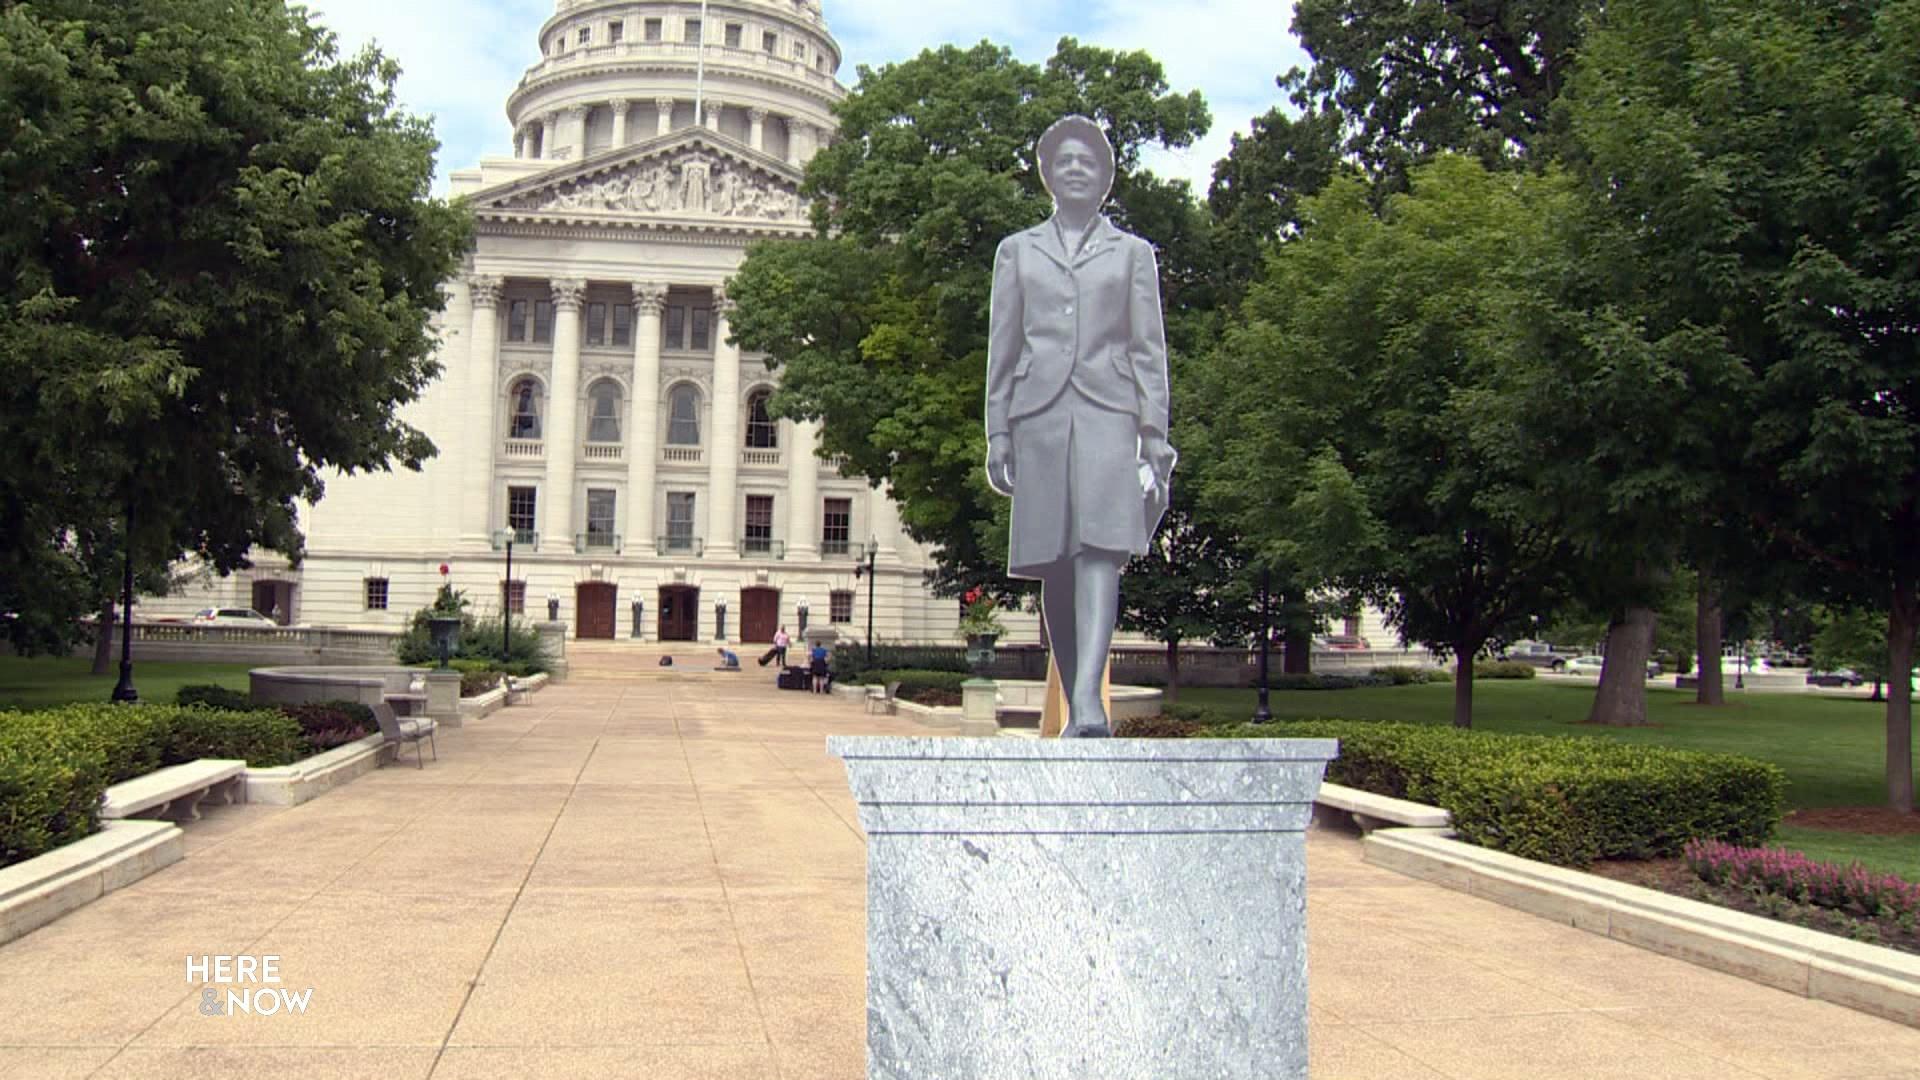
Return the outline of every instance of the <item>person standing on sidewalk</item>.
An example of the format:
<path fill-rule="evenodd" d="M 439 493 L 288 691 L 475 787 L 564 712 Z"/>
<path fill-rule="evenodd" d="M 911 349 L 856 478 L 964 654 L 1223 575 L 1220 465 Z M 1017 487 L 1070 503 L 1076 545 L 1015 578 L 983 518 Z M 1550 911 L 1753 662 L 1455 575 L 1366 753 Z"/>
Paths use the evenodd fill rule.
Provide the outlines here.
<path fill-rule="evenodd" d="M 787 654 L 791 640 L 784 626 L 781 626 L 773 637 L 773 643 L 776 666 L 784 670 L 787 665 Z"/>

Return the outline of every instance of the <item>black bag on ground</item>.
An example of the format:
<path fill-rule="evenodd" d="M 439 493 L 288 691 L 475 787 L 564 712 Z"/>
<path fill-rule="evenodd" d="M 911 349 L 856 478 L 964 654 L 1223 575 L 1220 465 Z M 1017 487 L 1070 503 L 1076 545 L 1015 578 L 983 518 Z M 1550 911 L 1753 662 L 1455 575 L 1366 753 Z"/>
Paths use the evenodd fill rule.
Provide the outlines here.
<path fill-rule="evenodd" d="M 782 670 L 778 677 L 777 684 L 779 689 L 802 690 L 811 689 L 811 677 L 804 668 L 790 666 Z"/>

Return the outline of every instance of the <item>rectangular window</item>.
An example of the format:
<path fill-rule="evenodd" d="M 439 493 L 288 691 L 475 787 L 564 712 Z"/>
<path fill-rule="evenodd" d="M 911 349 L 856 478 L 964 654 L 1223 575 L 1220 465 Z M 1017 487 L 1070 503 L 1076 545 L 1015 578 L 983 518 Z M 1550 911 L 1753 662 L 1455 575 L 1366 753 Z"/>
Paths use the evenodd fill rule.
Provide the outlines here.
<path fill-rule="evenodd" d="M 364 585 L 365 609 L 370 610 L 388 611 L 389 601 L 389 581 L 385 578 L 365 578 Z"/>
<path fill-rule="evenodd" d="M 772 32 L 763 32 L 762 42 L 764 51 L 771 54 L 777 54 L 777 49 L 778 39 L 776 34 Z"/>
<path fill-rule="evenodd" d="M 746 519 L 743 550 L 750 553 L 768 553 L 771 549 L 773 522 L 773 497 L 766 495 L 749 495 L 746 499 Z"/>
<path fill-rule="evenodd" d="M 526 583 L 524 580 L 502 582 L 503 605 L 508 611 L 514 614 L 525 614 Z"/>
<path fill-rule="evenodd" d="M 665 308 L 662 322 L 663 336 L 663 348 L 672 349 L 682 349 L 684 345 L 686 314 L 687 308 L 675 306 Z"/>
<path fill-rule="evenodd" d="M 616 44 L 621 42 L 624 37 L 624 24 L 617 21 L 609 24 L 608 31 L 608 39 L 610 44 Z"/>
<path fill-rule="evenodd" d="M 796 41 L 793 46 L 793 57 L 797 60 L 804 62 L 806 54 L 805 43 Z"/>
<path fill-rule="evenodd" d="M 591 43 L 592 39 L 592 31 L 591 27 L 584 27 L 579 29 L 577 39 L 580 45 L 585 46 Z"/>
<path fill-rule="evenodd" d="M 695 308 L 691 310 L 691 320 L 689 349 L 693 351 L 709 351 L 711 347 L 710 338 L 711 309 Z"/>
<path fill-rule="evenodd" d="M 616 491 L 609 489 L 587 489 L 586 547 L 591 548 L 612 548 L 615 543 L 615 515 Z"/>
<path fill-rule="evenodd" d="M 702 43 L 701 23 L 699 19 L 687 19 L 685 24 L 684 39 L 685 43 Z"/>
<path fill-rule="evenodd" d="M 627 304 L 613 304 L 612 311 L 611 344 L 618 346 L 627 346 L 632 344 L 633 305 Z"/>
<path fill-rule="evenodd" d="M 725 45 L 730 48 L 741 48 L 743 28 L 740 24 L 727 24 L 725 30 Z"/>
<path fill-rule="evenodd" d="M 523 342 L 528 340 L 528 315 L 529 303 L 525 300 L 512 300 L 508 306 L 508 341 Z"/>
<path fill-rule="evenodd" d="M 529 486 L 508 487 L 508 503 L 507 526 L 516 533 L 515 543 L 530 543 L 537 528 L 536 507 L 537 488 Z"/>
<path fill-rule="evenodd" d="M 663 40 L 663 20 L 659 18 L 649 18 L 644 20 L 643 33 L 644 40 L 648 42 L 659 42 Z"/>
<path fill-rule="evenodd" d="M 606 331 L 607 305 L 601 302 L 587 304 L 585 333 L 586 343 L 590 345 L 606 345 Z"/>
<path fill-rule="evenodd" d="M 852 502 L 850 498 L 827 498 L 824 504 L 822 546 L 822 553 L 829 555 L 844 555 L 848 553 L 851 531 L 851 508 Z"/>
<path fill-rule="evenodd" d="M 667 496 L 667 528 L 668 550 L 673 551 L 691 550 L 694 536 L 694 522 L 695 492 L 669 492 Z"/>
<path fill-rule="evenodd" d="M 1348 615 L 1343 617 L 1344 628 L 1343 633 L 1348 636 L 1359 636 L 1361 632 L 1361 618 L 1356 615 Z"/>
<path fill-rule="evenodd" d="M 537 343 L 551 343 L 553 339 L 554 319 L 554 304 L 550 301 L 535 301 L 533 305 L 533 341 Z"/>
<path fill-rule="evenodd" d="M 853 619 L 854 593 L 850 590 L 832 590 L 830 594 L 830 623 L 851 623 Z"/>

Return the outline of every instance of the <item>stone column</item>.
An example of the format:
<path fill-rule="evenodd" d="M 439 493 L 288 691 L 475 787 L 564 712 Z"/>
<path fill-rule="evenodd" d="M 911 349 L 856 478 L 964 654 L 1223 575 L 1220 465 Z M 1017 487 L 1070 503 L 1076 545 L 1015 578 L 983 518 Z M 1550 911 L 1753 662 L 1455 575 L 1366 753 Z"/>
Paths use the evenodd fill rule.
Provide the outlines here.
<path fill-rule="evenodd" d="M 626 99 L 616 98 L 609 102 L 613 117 L 612 141 L 611 148 L 617 149 L 627 145 L 627 132 L 629 103 Z"/>
<path fill-rule="evenodd" d="M 869 488 L 869 506 L 868 521 L 871 538 L 878 541 L 878 558 L 883 561 L 898 561 L 901 525 L 897 507 L 888 494 L 889 488 Z"/>
<path fill-rule="evenodd" d="M 514 131 L 513 136 L 513 155 L 517 160 L 524 157 L 524 149 L 525 129 L 516 127 Z"/>
<path fill-rule="evenodd" d="M 765 147 L 764 137 L 765 123 L 768 113 L 767 109 L 755 107 L 749 110 L 750 126 L 750 146 L 756 151 L 764 151 Z"/>
<path fill-rule="evenodd" d="M 1055 1080 L 1101 1077 L 1205 1077 L 1220 1080 L 1307 1080 L 1306 826 L 1334 739 L 1215 740 L 829 737 L 828 752 L 843 759 L 867 844 L 868 1077 L 1014 1077 Z"/>
<path fill-rule="evenodd" d="M 788 129 L 787 159 L 789 164 L 797 166 L 805 165 L 802 155 L 802 145 L 804 133 L 810 130 L 811 125 L 804 121 L 790 117 L 787 122 Z"/>
<path fill-rule="evenodd" d="M 740 393 L 740 356 L 738 347 L 729 343 L 731 301 L 717 287 L 714 291 L 714 396 L 709 440 L 708 529 L 705 545 L 708 554 L 733 555 L 737 548 L 736 524 L 737 478 L 741 443 L 739 427 Z"/>
<path fill-rule="evenodd" d="M 819 516 L 821 507 L 818 489 L 818 471 L 822 463 L 815 455 L 818 428 L 816 423 L 801 421 L 782 424 L 787 441 L 783 450 L 787 456 L 789 504 L 788 511 L 787 551 L 789 560 L 810 559 L 817 557 L 820 535 Z"/>
<path fill-rule="evenodd" d="M 587 282 L 577 279 L 558 279 L 551 282 L 556 312 L 548 423 L 545 435 L 546 470 L 542 546 L 549 551 L 571 551 L 574 538 L 573 492 L 577 453 L 577 421 L 580 367 L 581 309 Z"/>
<path fill-rule="evenodd" d="M 472 309 L 466 376 L 463 381 L 463 392 L 474 411 L 464 441 L 466 455 L 461 533 L 470 538 L 486 538 L 495 524 L 489 519 L 494 482 L 494 460 L 501 447 L 500 428 L 496 417 L 505 388 L 499 384 L 497 348 L 498 325 L 497 314 L 503 283 L 498 276 L 475 274 L 468 278 Z M 505 526 L 504 511 L 498 525 Z"/>
<path fill-rule="evenodd" d="M 671 98 L 662 97 L 656 99 L 657 117 L 656 136 L 668 134 L 671 129 L 672 117 L 675 101 Z"/>
<path fill-rule="evenodd" d="M 588 107 L 584 105 L 573 105 L 566 109 L 566 123 L 567 133 L 565 137 L 566 144 L 571 150 L 570 159 L 577 160 L 586 157 Z"/>
<path fill-rule="evenodd" d="M 651 551 L 655 539 L 654 504 L 658 452 L 658 420 L 661 348 L 661 319 L 668 286 L 656 283 L 635 283 L 632 288 L 635 306 L 635 358 L 632 380 L 632 405 L 628 429 L 627 449 L 629 456 L 626 550 Z"/>
<path fill-rule="evenodd" d="M 703 126 L 709 131 L 718 132 L 720 127 L 720 114 L 724 107 L 724 102 L 714 98 L 706 98 L 704 104 Z"/>
<path fill-rule="evenodd" d="M 558 160 L 558 138 L 559 112 L 548 112 L 541 119 L 542 131 L 541 160 Z"/>

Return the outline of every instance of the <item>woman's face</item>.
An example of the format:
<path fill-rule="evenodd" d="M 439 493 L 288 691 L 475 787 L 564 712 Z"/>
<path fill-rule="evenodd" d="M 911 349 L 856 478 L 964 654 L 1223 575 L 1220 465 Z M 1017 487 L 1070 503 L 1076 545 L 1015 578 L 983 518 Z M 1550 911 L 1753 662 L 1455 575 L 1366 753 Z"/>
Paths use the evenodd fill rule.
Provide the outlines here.
<path fill-rule="evenodd" d="M 1103 198 L 1106 192 L 1105 161 L 1084 141 L 1075 137 L 1067 137 L 1060 142 L 1048 167 L 1049 188 L 1055 199 L 1063 205 L 1082 206 Z"/>

